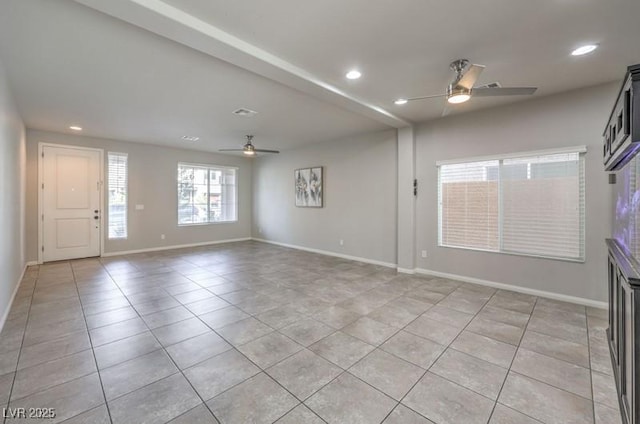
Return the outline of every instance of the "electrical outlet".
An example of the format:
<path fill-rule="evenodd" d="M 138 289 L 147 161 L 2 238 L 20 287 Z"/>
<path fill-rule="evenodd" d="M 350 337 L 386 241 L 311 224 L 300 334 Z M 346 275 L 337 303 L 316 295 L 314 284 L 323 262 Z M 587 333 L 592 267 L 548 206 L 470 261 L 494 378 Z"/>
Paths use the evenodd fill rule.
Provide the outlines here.
<path fill-rule="evenodd" d="M 344 240 L 342 239 L 339 240 L 339 245 L 342 246 L 344 245 Z"/>
<path fill-rule="evenodd" d="M 165 240 L 165 234 L 161 234 L 160 238 L 162 239 L 160 240 Z"/>
<path fill-rule="evenodd" d="M 427 256 L 427 252 L 426 250 L 422 250 L 421 254 L 422 258 L 426 258 Z"/>

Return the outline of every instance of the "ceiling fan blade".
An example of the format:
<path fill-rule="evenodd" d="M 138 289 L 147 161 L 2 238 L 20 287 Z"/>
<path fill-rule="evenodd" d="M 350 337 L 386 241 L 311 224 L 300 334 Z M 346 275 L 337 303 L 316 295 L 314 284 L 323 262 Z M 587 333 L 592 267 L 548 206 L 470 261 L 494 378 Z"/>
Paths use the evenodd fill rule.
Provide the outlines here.
<path fill-rule="evenodd" d="M 452 110 L 451 106 L 450 108 L 450 103 L 446 102 L 442 113 L 441 116 L 441 117 L 445 117 L 445 116 L 449 115 Z"/>
<path fill-rule="evenodd" d="M 254 149 L 255 152 L 264 153 L 280 153 L 280 152 L 276 150 L 260 149 Z"/>
<path fill-rule="evenodd" d="M 217 150 L 222 152 L 225 151 L 231 152 L 234 151 L 244 151 L 244 149 L 219 149 Z"/>
<path fill-rule="evenodd" d="M 436 95 L 422 96 L 418 97 L 408 98 L 404 99 L 407 101 L 410 101 L 426 99 L 442 97 L 444 97 L 447 95 L 445 94 L 440 94 Z"/>
<path fill-rule="evenodd" d="M 468 69 L 463 75 L 456 85 L 463 87 L 467 89 L 472 89 L 472 88 L 482 72 L 486 66 L 483 65 L 471 64 Z"/>
<path fill-rule="evenodd" d="M 536 87 L 498 87 L 494 88 L 481 88 L 473 89 L 472 94 L 474 96 L 482 97 L 495 96 L 525 95 L 531 95 L 535 93 L 537 89 Z"/>

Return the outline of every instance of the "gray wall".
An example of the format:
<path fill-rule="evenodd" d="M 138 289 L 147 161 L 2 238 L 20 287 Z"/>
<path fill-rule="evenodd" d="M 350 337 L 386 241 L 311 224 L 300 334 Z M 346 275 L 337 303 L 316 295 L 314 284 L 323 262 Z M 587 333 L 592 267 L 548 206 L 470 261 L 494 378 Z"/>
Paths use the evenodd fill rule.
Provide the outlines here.
<path fill-rule="evenodd" d="M 25 236 L 24 232 L 25 190 L 25 128 L 13 102 L 4 71 L 0 63 L 0 170 L 2 189 L 0 193 L 0 330 L 8 311 L 9 303 L 22 274 L 25 264 Z"/>
<path fill-rule="evenodd" d="M 395 129 L 324 143 L 283 152 L 279 155 L 260 157 L 254 164 L 254 216 L 253 237 L 389 263 L 396 263 L 397 146 Z M 324 208 L 297 208 L 294 202 L 294 169 L 313 166 L 324 166 Z M 339 239 L 344 239 L 344 245 L 340 246 Z"/>
<path fill-rule="evenodd" d="M 427 250 L 428 256 L 425 260 L 418 255 L 416 267 L 441 272 L 454 274 L 601 301 L 606 300 L 606 251 L 604 239 L 611 235 L 611 190 L 602 164 L 601 149 L 601 135 L 619 87 L 617 82 L 484 111 L 456 116 L 421 125 L 416 135 L 417 173 L 421 188 L 417 205 L 417 251 Z M 476 251 L 437 247 L 437 176 L 436 161 L 441 160 L 571 146 L 587 144 L 586 165 L 586 263 L 576 263 Z"/>
<path fill-rule="evenodd" d="M 416 204 L 416 266 L 421 269 L 454 274 L 596 300 L 605 300 L 606 252 L 603 239 L 611 234 L 611 190 L 601 163 L 600 136 L 618 88 L 614 83 L 425 123 L 416 128 L 415 157 L 401 160 L 414 160 L 420 191 Z M 37 142 L 46 142 L 87 146 L 128 153 L 130 164 L 129 239 L 125 241 L 106 241 L 106 252 L 122 251 L 247 237 L 251 236 L 272 241 L 389 263 L 397 263 L 398 187 L 398 170 L 408 164 L 398 162 L 397 137 L 395 129 L 327 142 L 258 158 L 254 160 L 139 144 L 33 131 L 27 132 L 27 243 L 29 261 L 37 258 Z M 440 160 L 580 145 L 588 145 L 586 160 L 586 263 L 579 263 L 437 247 L 437 175 L 435 162 Z M 175 169 L 178 160 L 240 166 L 240 221 L 236 224 L 221 224 L 202 227 L 176 227 Z M 293 169 L 319 165 L 324 166 L 324 207 L 319 209 L 294 207 Z M 145 205 L 145 211 L 132 210 L 137 202 Z M 427 250 L 428 258 L 420 258 L 420 250 Z M 165 241 L 160 240 L 160 233 L 168 235 Z"/>
<path fill-rule="evenodd" d="M 128 213 L 128 238 L 124 240 L 107 240 L 105 235 L 105 253 L 216 241 L 251 237 L 251 159 L 227 155 L 222 155 L 136 143 L 71 135 L 28 130 L 27 135 L 27 252 L 28 260 L 33 261 L 37 260 L 38 229 L 37 220 L 38 208 L 37 204 L 38 198 L 38 146 L 39 142 L 72 145 L 104 149 L 105 162 L 108 151 L 128 153 L 129 184 Z M 187 162 L 233 166 L 239 167 L 239 218 L 239 222 L 177 227 L 177 195 L 176 178 L 178 162 Z M 136 204 L 144 204 L 144 210 L 134 210 Z M 161 241 L 161 234 L 165 234 L 166 239 Z"/>

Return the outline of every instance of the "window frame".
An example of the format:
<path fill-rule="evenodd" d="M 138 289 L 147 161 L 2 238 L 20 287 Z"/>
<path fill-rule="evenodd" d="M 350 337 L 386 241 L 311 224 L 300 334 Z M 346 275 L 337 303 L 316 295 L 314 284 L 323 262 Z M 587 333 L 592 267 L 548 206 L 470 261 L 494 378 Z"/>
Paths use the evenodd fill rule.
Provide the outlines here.
<path fill-rule="evenodd" d="M 178 162 L 176 168 L 176 187 L 175 191 L 176 199 L 176 222 L 178 227 L 186 227 L 199 226 L 216 225 L 237 223 L 239 220 L 239 171 L 239 167 L 234 166 L 210 164 L 190 162 Z M 235 220 L 215 221 L 210 221 L 210 215 L 211 211 L 210 207 L 211 203 L 209 200 L 207 203 L 207 222 L 185 223 L 180 223 L 180 213 L 179 215 L 180 203 L 179 186 L 180 182 L 179 178 L 181 166 L 207 169 L 208 176 L 207 181 L 207 193 L 211 195 L 210 175 L 209 173 L 213 170 L 233 170 L 235 174 L 234 195 L 236 200 L 235 207 Z"/>
<path fill-rule="evenodd" d="M 115 152 L 107 151 L 107 171 L 106 210 L 107 219 L 106 234 L 108 240 L 128 240 L 128 224 L 129 222 L 128 217 L 129 195 L 129 170 L 128 153 L 120 152 Z M 125 157 L 125 197 L 124 206 L 125 236 L 111 237 L 110 232 L 111 221 L 110 210 L 111 203 L 110 200 L 110 187 L 111 183 L 110 174 L 110 160 L 111 156 Z"/>
<path fill-rule="evenodd" d="M 533 151 L 518 152 L 503 154 L 436 161 L 437 175 L 437 247 L 441 248 L 467 250 L 501 254 L 555 260 L 566 262 L 586 263 L 586 158 L 587 148 L 584 144 L 579 146 Z M 504 160 L 515 159 L 524 159 L 534 157 L 570 153 L 579 155 L 579 179 L 582 183 L 580 187 L 582 191 L 580 204 L 579 245 L 580 254 L 577 258 L 504 250 L 503 245 L 503 204 L 502 168 Z M 498 161 L 499 166 L 498 179 L 498 250 L 473 247 L 442 244 L 442 227 L 443 209 L 441 178 L 441 166 L 446 165 L 457 165 L 485 161 Z"/>

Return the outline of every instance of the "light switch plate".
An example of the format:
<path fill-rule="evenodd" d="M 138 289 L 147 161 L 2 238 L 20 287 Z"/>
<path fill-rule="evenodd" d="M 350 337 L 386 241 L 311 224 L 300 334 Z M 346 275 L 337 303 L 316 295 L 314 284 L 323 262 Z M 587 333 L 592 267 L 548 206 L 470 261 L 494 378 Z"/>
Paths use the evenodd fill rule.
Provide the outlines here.
<path fill-rule="evenodd" d="M 144 205 L 142 204 L 136 204 L 135 206 L 135 210 L 144 210 Z"/>

